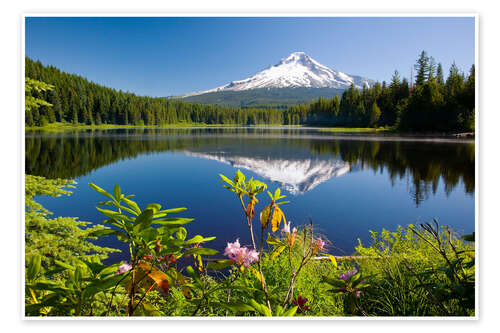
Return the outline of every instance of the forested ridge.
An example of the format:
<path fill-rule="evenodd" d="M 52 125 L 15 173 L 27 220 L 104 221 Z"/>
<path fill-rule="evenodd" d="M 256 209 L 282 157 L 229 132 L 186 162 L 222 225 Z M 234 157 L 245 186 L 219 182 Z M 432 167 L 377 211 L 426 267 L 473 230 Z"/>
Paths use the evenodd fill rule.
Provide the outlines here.
<path fill-rule="evenodd" d="M 98 125 L 105 124 L 136 125 L 160 126 L 169 124 L 186 123 L 226 124 L 254 125 L 261 124 L 282 124 L 282 112 L 274 109 L 243 109 L 186 102 L 159 97 L 138 96 L 132 93 L 119 91 L 97 84 L 77 75 L 65 73 L 52 66 L 45 66 L 40 62 L 25 58 L 25 77 L 54 85 L 52 90 L 31 92 L 35 97 L 48 101 L 52 106 L 42 105 L 38 108 L 26 110 L 25 122 L 27 126 L 43 126 L 49 123 L 60 122 L 76 124 Z"/>
<path fill-rule="evenodd" d="M 26 126 L 42 126 L 56 122 L 93 125 L 109 124 L 158 126 L 182 123 L 254 125 L 306 125 L 372 127 L 387 126 L 402 131 L 455 132 L 474 131 L 475 95 L 475 68 L 473 64 L 467 75 L 461 72 L 455 64 L 452 65 L 446 79 L 441 66 L 423 50 L 415 65 L 416 79 L 414 85 L 395 71 L 390 83 L 375 83 L 372 88 L 357 89 L 353 86 L 343 92 L 341 97 L 315 99 L 309 104 L 291 106 L 284 110 L 269 108 L 241 108 L 193 103 L 159 97 L 138 96 L 132 93 L 119 91 L 96 84 L 78 75 L 65 73 L 52 66 L 45 66 L 40 62 L 26 58 L 26 78 L 39 81 L 53 86 L 49 89 L 32 89 L 26 92 L 27 96 L 46 101 L 52 105 L 43 104 L 26 110 Z"/>
<path fill-rule="evenodd" d="M 341 97 L 336 96 L 330 99 L 321 98 L 307 105 L 293 106 L 284 112 L 284 124 L 315 124 L 319 125 L 367 127 L 378 126 L 393 126 L 401 131 L 474 131 L 475 109 L 475 68 L 473 64 L 467 76 L 461 72 L 455 64 L 452 65 L 445 81 L 442 65 L 437 63 L 423 51 L 415 64 L 416 81 L 413 85 L 405 78 L 401 78 L 397 70 L 395 71 L 389 84 L 376 82 L 371 88 L 357 89 L 352 86 L 343 92 Z"/>

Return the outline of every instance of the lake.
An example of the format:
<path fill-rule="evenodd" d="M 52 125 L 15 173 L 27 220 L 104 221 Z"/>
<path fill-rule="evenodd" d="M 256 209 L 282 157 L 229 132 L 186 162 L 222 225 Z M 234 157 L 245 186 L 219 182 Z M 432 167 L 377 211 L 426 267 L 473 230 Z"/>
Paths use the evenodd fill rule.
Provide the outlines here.
<path fill-rule="evenodd" d="M 220 173 L 232 178 L 239 168 L 245 175 L 266 182 L 272 192 L 279 186 L 290 203 L 281 207 L 293 226 L 302 226 L 312 219 L 316 230 L 329 239 L 328 252 L 339 255 L 352 254 L 358 238 L 365 243 L 370 241 L 370 231 L 394 230 L 396 226 L 427 222 L 435 218 L 443 225 L 448 225 L 460 235 L 474 232 L 475 148 L 473 140 L 437 139 L 323 132 L 317 129 L 299 128 L 190 128 L 169 129 L 148 128 L 142 129 L 88 130 L 54 132 L 26 131 L 25 173 L 52 178 L 73 178 L 79 183 L 70 197 L 37 197 L 38 201 L 57 216 L 72 216 L 95 223 L 103 222 L 104 218 L 94 207 L 105 199 L 87 185 L 92 182 L 109 191 L 118 183 L 124 194 L 136 194 L 135 200 L 142 206 L 154 202 L 168 208 L 187 207 L 187 211 L 176 215 L 196 219 L 187 226 L 188 235 L 217 236 L 207 246 L 223 251 L 227 242 L 239 238 L 242 244 L 251 244 L 239 199 L 220 184 Z M 109 237 L 100 240 L 98 244 L 125 249 L 125 245 Z M 269 197 L 264 192 L 256 207 L 257 215 L 268 202 Z M 109 262 L 127 259 L 127 251 L 110 256 Z"/>

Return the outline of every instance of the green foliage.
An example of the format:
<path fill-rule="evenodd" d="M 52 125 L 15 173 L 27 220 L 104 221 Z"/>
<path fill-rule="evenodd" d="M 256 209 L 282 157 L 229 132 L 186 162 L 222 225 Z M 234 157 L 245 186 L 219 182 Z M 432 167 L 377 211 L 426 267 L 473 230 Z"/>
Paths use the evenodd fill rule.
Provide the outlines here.
<path fill-rule="evenodd" d="M 372 232 L 372 244 L 365 248 L 360 241 L 354 257 L 339 258 L 323 252 L 325 243 L 314 233 L 312 222 L 299 230 L 292 228 L 279 206 L 285 203 L 281 191 L 267 192 L 271 202 L 257 215 L 254 210 L 258 195 L 268 189 L 265 183 L 247 178 L 239 169 L 232 180 L 220 174 L 225 187 L 236 195 L 241 203 L 258 257 L 247 263 L 231 256 L 227 259 L 206 258 L 218 252 L 202 245 L 215 238 L 198 235 L 191 237 L 186 228 L 192 219 L 171 217 L 186 208 L 165 208 L 155 202 L 144 206 L 136 202 L 117 185 L 110 192 L 93 184 L 89 185 L 104 198 L 97 208 L 105 217 L 104 223 L 112 227 L 96 226 L 83 230 L 74 218 L 64 222 L 46 219 L 49 213 L 33 199 L 38 195 L 67 196 L 74 181 L 26 176 L 26 243 L 25 310 L 27 316 L 339 316 L 347 315 L 384 316 L 472 316 L 475 309 L 475 273 L 474 248 L 469 242 L 475 239 L 474 233 L 458 240 L 449 229 L 427 224 L 378 233 Z M 129 245 L 130 264 L 126 262 L 104 265 L 101 261 L 111 250 L 92 245 L 87 239 L 112 236 Z M 260 247 L 254 239 L 252 221 L 255 215 L 259 216 L 261 230 Z M 238 255 L 248 255 L 250 249 L 245 249 Z M 285 227 L 278 232 L 280 224 Z"/>
<path fill-rule="evenodd" d="M 167 294 L 172 286 L 180 287 L 186 297 L 196 299 L 196 293 L 192 288 L 192 283 L 188 284 L 189 278 L 183 275 L 176 267 L 177 261 L 189 256 L 193 258 L 196 269 L 201 272 L 205 271 L 202 255 L 215 255 L 218 251 L 208 248 L 202 247 L 203 243 L 212 240 L 216 237 L 204 237 L 200 235 L 187 239 L 187 231 L 183 226 L 193 220 L 186 218 L 166 217 L 185 210 L 187 208 L 178 208 L 162 209 L 161 204 L 151 203 L 142 208 L 132 199 L 133 195 L 127 195 L 123 194 L 119 185 L 115 185 L 112 194 L 94 184 L 88 184 L 97 192 L 109 199 L 99 203 L 99 206 L 107 206 L 112 209 L 96 208 L 108 218 L 103 223 L 112 225 L 115 229 L 97 233 L 98 236 L 111 235 L 116 236 L 118 240 L 128 244 L 130 252 L 130 269 L 126 274 L 132 276 L 128 288 L 128 299 L 127 312 L 129 316 L 135 315 L 137 310 L 146 310 L 147 304 L 142 301 L 154 286 Z M 189 276 L 195 284 L 201 283 L 193 268 L 189 265 L 186 269 Z M 211 292 L 204 289 L 203 296 L 200 302 L 204 300 L 205 295 Z"/>
<path fill-rule="evenodd" d="M 47 114 L 53 120 L 53 115 L 52 104 L 48 102 L 43 98 L 45 93 L 54 89 L 54 86 L 41 81 L 38 81 L 28 77 L 25 77 L 25 119 L 26 125 L 31 126 L 37 125 L 40 126 L 46 126 L 48 123 Z M 46 114 L 40 116 L 40 111 Z"/>
<path fill-rule="evenodd" d="M 54 87 L 54 86 L 41 81 L 38 81 L 28 77 L 25 77 L 25 107 L 26 111 L 31 111 L 38 108 L 42 106 L 51 106 L 53 105 L 44 100 L 36 97 L 44 92 L 51 91 Z"/>
<path fill-rule="evenodd" d="M 456 238 L 448 228 L 440 227 L 436 224 L 435 228 L 429 224 L 421 225 L 418 229 L 411 225 L 406 228 L 399 227 L 394 233 L 384 230 L 380 233 L 372 232 L 373 243 L 368 247 L 364 247 L 360 242 L 356 249 L 359 256 L 368 258 L 358 260 L 359 267 L 369 276 L 366 280 L 371 285 L 361 299 L 361 306 L 368 315 L 409 316 L 473 316 L 475 303 L 474 282 L 474 247 Z"/>
<path fill-rule="evenodd" d="M 107 231 L 109 229 L 99 225 L 89 226 L 90 222 L 79 221 L 72 217 L 65 217 L 49 218 L 50 212 L 34 200 L 36 196 L 43 195 L 56 197 L 62 195 L 68 195 L 72 192 L 65 189 L 73 187 L 74 181 L 58 179 L 47 179 L 39 176 L 25 175 L 25 201 L 26 205 L 25 218 L 25 253 L 28 262 L 31 256 L 41 256 L 42 272 L 48 267 L 54 265 L 55 260 L 73 264 L 83 259 L 89 259 L 94 257 L 102 259 L 106 258 L 108 253 L 118 251 L 113 249 L 100 247 L 89 241 L 95 238 L 94 233 Z"/>

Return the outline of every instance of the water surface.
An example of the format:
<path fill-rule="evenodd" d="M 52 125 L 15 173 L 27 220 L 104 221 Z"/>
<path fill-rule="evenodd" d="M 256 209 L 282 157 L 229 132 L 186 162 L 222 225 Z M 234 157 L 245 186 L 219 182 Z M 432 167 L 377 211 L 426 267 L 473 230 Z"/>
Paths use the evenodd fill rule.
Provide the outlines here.
<path fill-rule="evenodd" d="M 154 201 L 165 207 L 187 207 L 188 211 L 177 215 L 196 219 L 188 227 L 188 237 L 196 234 L 218 237 L 209 245 L 221 251 L 227 242 L 239 238 L 244 245 L 250 242 L 240 203 L 236 197 L 219 183 L 219 173 L 232 177 L 238 168 L 248 176 L 268 183 L 271 192 L 280 187 L 291 203 L 282 207 L 286 216 L 295 225 L 305 225 L 311 218 L 316 229 L 330 240 L 329 251 L 335 254 L 352 254 L 358 238 L 367 243 L 370 238 L 369 230 L 394 229 L 398 226 L 431 221 L 434 217 L 460 234 L 474 232 L 474 142 L 461 140 L 436 140 L 406 137 L 355 135 L 321 132 L 315 129 L 211 128 L 186 128 L 182 129 L 132 129 L 69 131 L 55 133 L 30 131 L 26 133 L 26 173 L 53 178 L 74 178 L 78 183 L 71 196 L 55 198 L 39 197 L 39 201 L 56 216 L 76 216 L 85 221 L 100 222 L 104 219 L 94 206 L 104 199 L 87 185 L 92 182 L 110 191 L 115 184 L 120 184 L 123 193 L 136 195 L 135 199 L 143 206 Z M 124 249 L 123 244 L 107 236 L 100 244 Z M 268 195 L 262 194 L 261 201 L 256 207 L 258 213 L 267 203 Z M 125 252 L 111 256 L 112 261 L 127 258 Z"/>

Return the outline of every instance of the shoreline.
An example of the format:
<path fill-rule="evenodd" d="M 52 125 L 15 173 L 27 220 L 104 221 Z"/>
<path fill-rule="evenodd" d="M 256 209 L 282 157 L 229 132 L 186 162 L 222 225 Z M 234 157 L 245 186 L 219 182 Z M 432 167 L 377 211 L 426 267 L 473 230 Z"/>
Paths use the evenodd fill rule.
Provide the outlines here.
<path fill-rule="evenodd" d="M 25 132 L 38 131 L 54 132 L 72 130 L 106 130 L 129 129 L 214 129 L 222 128 L 227 129 L 284 129 L 315 130 L 322 133 L 349 134 L 365 134 L 382 138 L 395 138 L 397 137 L 407 139 L 413 138 L 418 139 L 450 139 L 460 141 L 474 142 L 475 138 L 475 132 L 454 133 L 438 132 L 398 132 L 391 128 L 362 128 L 340 127 L 329 127 L 298 125 L 249 125 L 227 124 L 182 123 L 161 126 L 105 124 L 101 125 L 84 125 L 62 124 L 61 123 L 45 126 L 40 126 L 24 127 Z"/>

